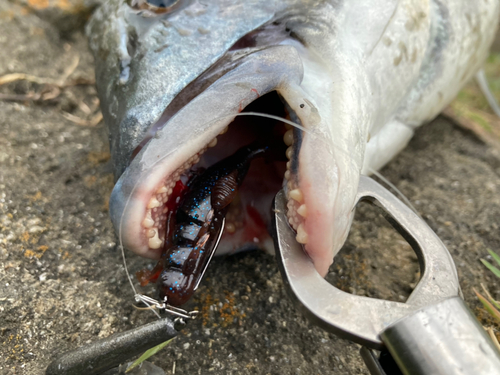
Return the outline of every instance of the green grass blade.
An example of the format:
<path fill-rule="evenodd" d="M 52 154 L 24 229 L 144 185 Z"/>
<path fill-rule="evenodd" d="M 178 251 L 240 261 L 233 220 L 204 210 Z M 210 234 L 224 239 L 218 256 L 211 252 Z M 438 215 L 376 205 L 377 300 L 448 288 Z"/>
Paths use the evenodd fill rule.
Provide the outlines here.
<path fill-rule="evenodd" d="M 158 352 L 171 342 L 174 339 L 171 339 L 158 345 L 148 350 L 135 361 L 125 372 L 127 373 L 140 364 Z"/>
<path fill-rule="evenodd" d="M 500 321 L 500 312 L 484 297 L 480 294 L 474 289 L 474 291 L 476 294 L 478 298 L 485 308 L 492 316 Z"/>
<path fill-rule="evenodd" d="M 500 278 L 500 270 L 487 261 L 483 259 L 481 259 L 481 261 L 496 277 Z"/>
<path fill-rule="evenodd" d="M 486 295 L 486 296 L 490 303 L 494 305 L 494 307 L 495 307 L 500 310 L 500 302 L 494 300 L 490 293 L 488 291 L 482 283 L 481 282 L 481 286 Z"/>
<path fill-rule="evenodd" d="M 494 252 L 490 249 L 487 249 L 487 250 L 492 257 L 497 263 L 500 267 L 500 256 Z"/>
<path fill-rule="evenodd" d="M 500 303 L 496 301 L 492 298 L 489 298 L 489 302 L 493 305 L 498 309 L 500 309 Z"/>

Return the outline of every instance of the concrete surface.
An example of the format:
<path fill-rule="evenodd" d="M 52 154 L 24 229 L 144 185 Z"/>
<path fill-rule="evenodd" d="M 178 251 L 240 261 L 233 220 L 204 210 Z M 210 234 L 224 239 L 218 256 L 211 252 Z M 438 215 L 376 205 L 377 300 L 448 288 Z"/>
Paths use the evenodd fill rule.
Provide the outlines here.
<path fill-rule="evenodd" d="M 69 81 L 86 83 L 57 90 L 39 83 L 19 81 L 0 86 L 0 175 L 0 374 L 41 374 L 55 355 L 89 342 L 152 320 L 155 315 L 132 308 L 133 295 L 126 277 L 107 212 L 107 199 L 113 186 L 102 122 L 94 127 L 98 113 L 95 90 L 90 83 L 93 78 L 92 60 L 81 28 L 93 4 L 89 2 L 56 3 L 48 0 L 0 1 L 0 76 L 19 72 L 56 79 L 70 72 Z M 355 344 L 337 338 L 308 323 L 299 313 L 286 295 L 273 256 L 253 252 L 214 260 L 207 278 L 191 304 L 202 310 L 202 316 L 151 361 L 172 373 L 185 374 L 367 374 Z M 500 286 L 478 260 L 487 255 L 486 248 L 500 250 L 500 153 L 443 117 L 419 130 L 409 146 L 381 172 L 410 199 L 427 222 L 445 242 L 455 260 L 466 300 L 485 325 L 492 324 L 471 290 L 484 283 L 496 299 L 500 299 Z M 349 239 L 327 278 L 341 288 L 352 293 L 404 301 L 418 279 L 418 266 L 407 245 L 368 208 L 361 207 Z M 136 271 L 149 262 L 128 254 L 131 271 Z M 35 101 L 28 99 L 41 92 L 45 93 Z"/>

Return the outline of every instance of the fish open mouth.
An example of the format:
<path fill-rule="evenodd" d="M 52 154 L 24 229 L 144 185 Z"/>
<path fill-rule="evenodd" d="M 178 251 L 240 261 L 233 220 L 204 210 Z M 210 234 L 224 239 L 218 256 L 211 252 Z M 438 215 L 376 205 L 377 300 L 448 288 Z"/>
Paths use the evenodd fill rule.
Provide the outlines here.
<path fill-rule="evenodd" d="M 250 246 L 271 249 L 273 245 L 268 231 L 271 215 L 270 208 L 276 192 L 284 187 L 288 198 L 288 216 L 290 224 L 297 232 L 297 241 L 303 244 L 321 274 L 326 274 L 336 250 L 333 239 L 342 244 L 346 236 L 352 207 L 348 199 L 341 199 L 346 204 L 334 206 L 339 194 L 338 184 L 339 162 L 351 163 L 348 156 L 334 152 L 332 136 L 328 131 L 318 107 L 318 101 L 303 88 L 304 64 L 296 48 L 285 45 L 261 50 L 246 57 L 242 63 L 222 76 L 178 111 L 162 125 L 134 158 L 115 186 L 110 201 L 111 218 L 125 248 L 145 257 L 159 259 L 165 242 L 165 223 L 168 211 L 173 208 L 182 188 L 193 173 L 233 154 L 236 150 L 257 140 L 269 147 L 271 151 L 267 157 L 254 160 L 236 198 L 227 213 L 225 230 L 219 249 L 227 253 Z M 291 120 L 299 129 L 279 120 L 245 115 L 256 112 Z M 322 81 L 309 77 L 310 91 L 321 87 Z M 337 232 L 333 227 L 335 211 L 347 211 L 335 218 Z"/>
<path fill-rule="evenodd" d="M 301 137 L 300 130 L 294 130 L 293 126 L 273 118 L 253 116 L 238 116 L 204 147 L 191 157 L 171 175 L 166 177 L 160 184 L 148 202 L 145 217 L 141 224 L 150 250 L 154 257 L 158 257 L 156 250 L 161 249 L 166 241 L 165 236 L 165 225 L 168 212 L 176 207 L 176 203 L 191 178 L 208 167 L 231 155 L 240 148 L 256 141 L 268 147 L 267 156 L 253 161 L 235 200 L 231 204 L 226 215 L 225 231 L 218 252 L 229 253 L 248 247 L 261 247 L 268 250 L 272 249 L 268 228 L 270 221 L 270 206 L 275 195 L 284 185 L 290 198 L 288 215 L 292 226 L 298 231 L 297 240 L 305 244 L 307 240 L 307 234 L 301 224 L 308 213 L 297 185 L 296 173 L 298 165 L 299 141 Z M 254 100 L 243 110 L 243 114 L 259 113 L 289 119 L 291 117 L 277 93 L 274 91 Z"/>

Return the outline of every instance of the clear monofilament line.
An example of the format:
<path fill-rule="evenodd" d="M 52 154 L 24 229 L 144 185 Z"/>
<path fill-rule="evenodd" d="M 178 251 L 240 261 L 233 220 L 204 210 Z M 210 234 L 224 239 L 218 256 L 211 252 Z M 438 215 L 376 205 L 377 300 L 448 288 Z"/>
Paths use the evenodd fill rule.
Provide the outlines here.
<path fill-rule="evenodd" d="M 412 204 L 408 198 L 392 183 L 379 172 L 371 168 L 368 168 L 370 173 L 371 173 L 376 176 L 383 182 L 393 190 L 407 206 L 421 219 L 423 220 L 422 216 L 420 214 Z"/>

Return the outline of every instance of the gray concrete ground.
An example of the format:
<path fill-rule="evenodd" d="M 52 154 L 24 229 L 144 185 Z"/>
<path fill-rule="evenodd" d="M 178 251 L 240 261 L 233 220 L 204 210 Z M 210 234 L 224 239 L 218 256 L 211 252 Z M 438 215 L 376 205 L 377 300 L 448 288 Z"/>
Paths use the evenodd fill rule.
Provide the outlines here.
<path fill-rule="evenodd" d="M 107 200 L 112 187 L 112 180 L 102 123 L 95 127 L 97 108 L 95 89 L 89 82 L 93 79 L 92 61 L 81 28 L 90 3 L 74 8 L 46 0 L 0 1 L 0 75 L 19 72 L 56 79 L 69 72 L 69 81 L 85 84 L 58 89 L 34 82 L 16 81 L 0 87 L 0 271 L 0 374 L 41 374 L 55 355 L 89 342 L 152 320 L 153 314 L 132 308 L 132 293 L 126 277 L 107 212 Z M 204 283 L 191 304 L 202 310 L 201 316 L 152 361 L 170 373 L 185 374 L 368 374 L 358 354 L 358 346 L 324 332 L 304 319 L 286 295 L 273 257 L 258 251 L 215 260 Z M 485 325 L 492 324 L 471 291 L 484 283 L 496 299 L 500 299 L 500 286 L 478 261 L 487 255 L 486 248 L 500 250 L 500 154 L 444 118 L 439 118 L 418 131 L 411 144 L 381 172 L 404 193 L 446 244 L 455 260 L 466 300 Z M 418 277 L 418 266 L 407 245 L 367 207 L 361 207 L 348 242 L 327 278 L 342 289 L 353 293 L 401 301 L 407 297 Z M 148 263 L 129 254 L 130 267 L 133 272 Z"/>

